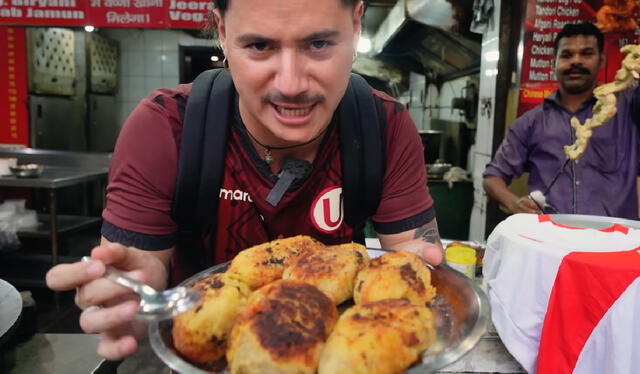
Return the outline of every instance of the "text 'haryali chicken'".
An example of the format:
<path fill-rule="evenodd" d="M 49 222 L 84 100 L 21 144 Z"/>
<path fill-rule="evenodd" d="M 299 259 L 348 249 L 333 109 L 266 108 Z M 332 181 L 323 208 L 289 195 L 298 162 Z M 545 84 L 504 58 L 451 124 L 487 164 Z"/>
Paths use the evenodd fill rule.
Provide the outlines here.
<path fill-rule="evenodd" d="M 430 271 L 418 256 L 403 252 L 391 252 L 371 261 L 363 245 L 352 243 L 329 247 L 306 235 L 272 241 L 246 249 L 233 260 L 225 273 L 212 274 L 192 284 L 206 295 L 193 310 L 175 318 L 172 332 L 174 347 L 185 358 L 205 370 L 222 370 L 225 366 L 232 374 L 287 373 L 370 373 L 389 374 L 402 372 L 414 364 L 435 339 L 434 318 L 427 304 L 435 295 L 435 288 L 431 287 Z M 343 301 L 353 299 L 358 305 L 351 307 Z M 346 310 L 338 321 L 338 303 L 341 310 Z"/>

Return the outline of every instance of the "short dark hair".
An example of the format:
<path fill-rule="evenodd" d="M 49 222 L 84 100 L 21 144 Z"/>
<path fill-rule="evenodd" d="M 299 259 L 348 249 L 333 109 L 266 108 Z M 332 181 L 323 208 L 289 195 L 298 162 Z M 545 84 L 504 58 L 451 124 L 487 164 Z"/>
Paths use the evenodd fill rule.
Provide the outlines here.
<path fill-rule="evenodd" d="M 213 12 L 209 12 L 207 21 L 205 26 L 201 33 L 203 37 L 209 38 L 213 38 L 217 37 L 216 23 L 213 16 Z M 224 17 L 227 10 L 231 1 L 232 0 L 213 0 L 214 8 L 219 10 L 221 16 Z M 355 7 L 355 5 L 364 0 L 341 0 L 345 6 L 350 6 Z"/>
<path fill-rule="evenodd" d="M 232 0 L 212 0 L 214 1 L 214 5 L 219 11 L 221 16 L 224 16 L 225 13 L 228 8 L 229 4 Z M 341 0 L 345 6 L 355 6 L 360 0 Z"/>
<path fill-rule="evenodd" d="M 579 23 L 569 23 L 565 25 L 562 29 L 557 35 L 554 41 L 554 55 L 557 55 L 559 43 L 562 38 L 575 36 L 578 35 L 583 35 L 587 36 L 591 35 L 596 37 L 598 45 L 598 49 L 601 54 L 604 48 L 604 37 L 602 33 L 593 23 L 589 22 L 583 22 Z"/>

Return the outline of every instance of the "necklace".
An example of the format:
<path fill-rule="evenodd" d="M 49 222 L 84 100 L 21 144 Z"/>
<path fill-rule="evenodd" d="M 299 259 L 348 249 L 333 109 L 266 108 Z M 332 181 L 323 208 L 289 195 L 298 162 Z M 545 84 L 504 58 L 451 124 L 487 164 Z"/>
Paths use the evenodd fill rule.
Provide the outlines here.
<path fill-rule="evenodd" d="M 272 153 L 271 155 L 271 150 L 283 150 L 295 148 L 307 145 L 312 143 L 321 137 L 327 129 L 325 129 L 321 132 L 315 137 L 308 141 L 303 143 L 287 146 L 272 146 L 266 145 L 257 140 L 245 127 L 247 133 L 252 140 L 264 149 L 264 155 L 263 160 L 269 165 L 273 160 Z"/>

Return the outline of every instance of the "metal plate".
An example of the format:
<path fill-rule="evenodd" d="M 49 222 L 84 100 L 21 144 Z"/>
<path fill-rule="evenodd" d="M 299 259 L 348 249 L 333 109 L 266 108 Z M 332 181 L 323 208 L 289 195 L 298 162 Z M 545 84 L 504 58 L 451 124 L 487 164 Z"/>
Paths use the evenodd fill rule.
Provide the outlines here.
<path fill-rule="evenodd" d="M 0 280 L 0 338 L 12 328 L 17 321 L 21 314 L 22 306 L 22 300 L 18 291 L 9 283 L 1 279 Z"/>
<path fill-rule="evenodd" d="M 437 295 L 430 305 L 435 317 L 437 340 L 423 355 L 422 359 L 406 372 L 410 374 L 434 372 L 456 361 L 472 349 L 487 331 L 490 313 L 488 300 L 484 292 L 470 279 L 458 272 L 443 264 L 432 269 L 432 283 L 437 289 Z M 210 373 L 199 368 L 182 359 L 173 347 L 171 335 L 172 321 L 168 320 L 149 324 L 149 337 L 152 348 L 161 360 L 171 368 L 183 374 L 201 374 Z M 193 276 L 180 284 L 187 286 L 202 278 L 211 274 L 226 271 L 228 263 L 213 266 Z M 374 250 L 368 249 L 370 255 L 373 259 L 387 251 L 381 250 Z"/>
<path fill-rule="evenodd" d="M 608 228 L 615 224 L 619 224 L 634 229 L 640 229 L 640 221 L 637 221 L 621 218 L 590 215 L 564 214 L 550 214 L 552 221 L 558 224 L 574 227 L 598 230 Z"/>

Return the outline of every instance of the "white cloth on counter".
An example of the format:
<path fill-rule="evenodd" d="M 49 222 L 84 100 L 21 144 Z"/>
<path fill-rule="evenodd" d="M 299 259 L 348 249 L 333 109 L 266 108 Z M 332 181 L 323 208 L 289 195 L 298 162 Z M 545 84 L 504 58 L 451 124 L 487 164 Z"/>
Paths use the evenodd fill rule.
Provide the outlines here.
<path fill-rule="evenodd" d="M 637 356 L 640 351 L 640 332 L 638 328 L 640 323 L 636 323 L 634 328 L 626 323 L 615 323 L 619 321 L 630 321 L 637 320 L 640 309 L 640 277 L 628 287 L 600 321 L 585 344 L 575 366 L 574 373 L 614 373 L 618 374 L 625 373 L 638 373 L 638 365 Z M 625 347 L 625 350 L 614 349 L 616 347 Z"/>
<path fill-rule="evenodd" d="M 447 182 L 449 189 L 452 189 L 454 182 L 466 181 L 470 181 L 469 174 L 466 170 L 459 167 L 453 167 L 443 174 L 443 180 Z"/>
<path fill-rule="evenodd" d="M 617 225 L 605 230 L 571 228 L 554 223 L 547 215 L 517 214 L 511 216 L 497 226 L 488 239 L 483 264 L 484 281 L 490 299 L 492 320 L 503 342 L 508 350 L 529 373 L 536 373 L 536 363 L 542 328 L 550 296 L 560 264 L 565 256 L 573 251 L 588 252 L 614 252 L 634 249 L 640 245 L 640 231 Z"/>

